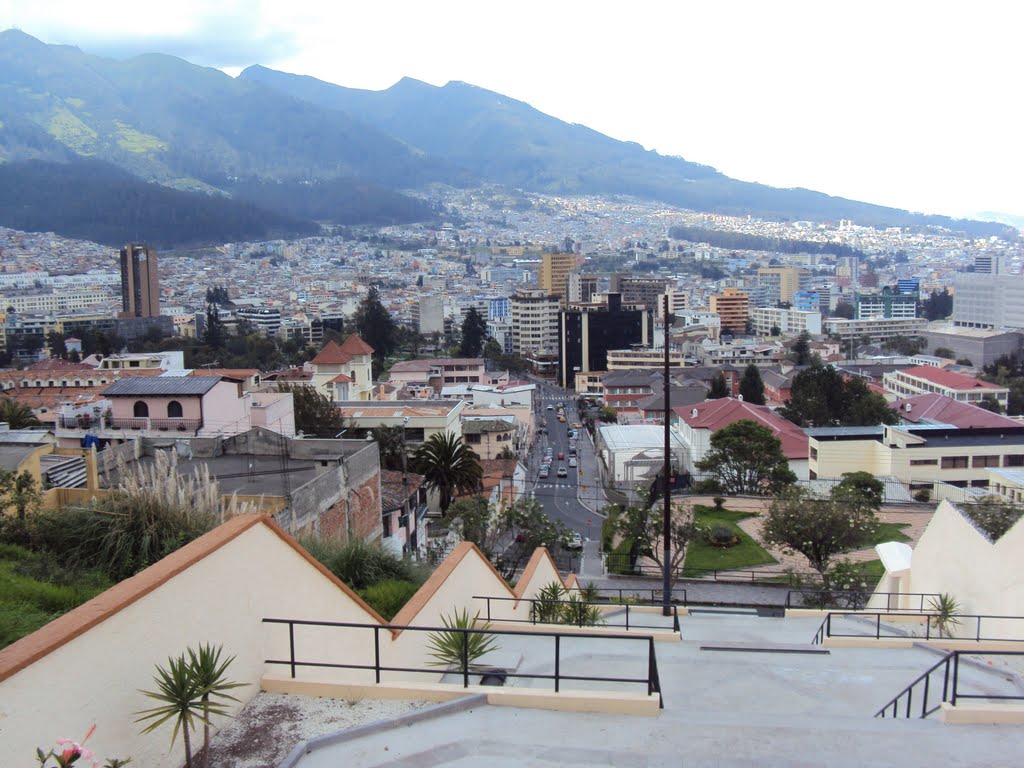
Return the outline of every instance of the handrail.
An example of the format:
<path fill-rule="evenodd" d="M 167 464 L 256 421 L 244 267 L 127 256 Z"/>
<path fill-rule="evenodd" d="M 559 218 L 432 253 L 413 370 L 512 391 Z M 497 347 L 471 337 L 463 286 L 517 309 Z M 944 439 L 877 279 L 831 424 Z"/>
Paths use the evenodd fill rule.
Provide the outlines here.
<path fill-rule="evenodd" d="M 607 682 L 646 685 L 649 695 L 658 694 L 660 709 L 665 707 L 658 677 L 653 635 L 614 633 L 594 635 L 541 631 L 411 626 L 407 625 L 375 624 L 272 618 L 264 617 L 262 623 L 287 625 L 289 634 L 289 659 L 265 659 L 263 663 L 288 666 L 293 680 L 298 667 L 365 670 L 374 672 L 376 685 L 381 683 L 381 672 L 401 672 L 431 674 L 444 674 L 445 670 L 434 667 L 400 667 L 384 666 L 381 662 L 380 630 L 443 633 L 457 632 L 465 636 L 462 643 L 462 660 L 456 672 L 462 675 L 463 688 L 468 688 L 470 674 L 482 671 L 473 668 L 468 659 L 468 634 L 482 634 L 502 636 L 547 637 L 554 639 L 554 674 L 542 674 L 505 672 L 504 677 L 549 680 L 553 680 L 555 693 L 559 693 L 561 681 Z M 648 645 L 648 673 L 646 678 L 613 677 L 590 675 L 567 675 L 561 672 L 561 642 L 563 638 L 582 641 L 613 640 L 646 641 Z M 373 632 L 374 664 L 337 663 L 302 661 L 297 657 L 295 626 L 346 628 L 369 630 Z"/>
<path fill-rule="evenodd" d="M 644 624 L 630 623 L 630 603 L 620 604 L 602 601 L 564 600 L 553 600 L 538 598 L 524 598 L 481 596 L 472 596 L 472 600 L 486 600 L 486 621 L 491 622 L 514 622 L 521 623 L 526 619 L 516 618 L 495 618 L 491 611 L 491 601 L 506 602 L 530 602 L 530 615 L 529 620 L 531 624 L 573 625 L 578 627 L 598 625 L 584 623 L 584 617 L 582 611 L 576 614 L 577 621 L 543 621 L 538 618 L 540 614 L 537 606 L 552 605 L 618 607 L 625 608 L 625 621 L 624 628 L 627 632 L 631 629 L 664 629 L 664 626 Z M 673 631 L 679 631 L 678 605 L 671 605 L 673 620 Z"/>
<path fill-rule="evenodd" d="M 936 593 L 888 592 L 878 592 L 871 590 L 838 590 L 822 588 L 798 588 L 788 590 L 785 603 L 787 609 L 807 606 L 795 605 L 793 599 L 794 595 L 817 595 L 827 598 L 834 597 L 840 599 L 846 598 L 853 602 L 863 597 L 865 604 L 875 597 L 883 597 L 888 600 L 894 597 L 898 598 L 907 597 L 919 598 L 917 608 L 885 608 L 889 612 L 914 612 L 923 613 L 927 610 L 934 612 L 934 608 L 930 606 L 926 607 L 924 603 L 925 598 L 936 598 L 941 597 Z M 845 606 L 851 610 L 861 610 L 852 606 Z"/>
<path fill-rule="evenodd" d="M 907 718 L 915 717 L 926 718 L 939 709 L 943 703 L 948 702 L 955 706 L 958 699 L 1008 700 L 1015 701 L 1024 700 L 1024 695 L 972 694 L 960 691 L 960 655 L 1013 656 L 1024 656 L 1024 651 L 964 651 L 956 650 L 949 653 L 913 681 L 875 713 L 874 717 L 887 718 L 900 718 L 901 700 L 905 700 L 902 717 Z M 942 694 L 934 706 L 929 707 L 929 698 L 932 674 L 941 669 L 943 673 Z M 922 683 L 920 715 L 912 715 L 914 692 Z"/>
<path fill-rule="evenodd" d="M 597 593 L 598 598 L 604 598 L 607 592 L 607 600 L 612 603 L 617 602 L 624 605 L 626 600 L 642 600 L 636 604 L 649 605 L 662 605 L 663 589 L 625 588 L 610 588 L 602 587 L 589 590 Z M 673 603 L 677 603 L 686 606 L 688 600 L 686 587 L 673 587 L 672 592 Z M 585 591 L 580 587 L 570 587 L 565 590 L 569 593 L 581 593 Z"/>
<path fill-rule="evenodd" d="M 1012 621 L 1017 620 L 1024 621 L 1024 616 L 983 614 L 957 614 L 951 617 L 932 612 L 910 614 L 898 611 L 829 611 L 811 644 L 822 644 L 825 638 L 833 637 L 866 638 L 882 639 L 882 618 L 890 616 L 906 621 L 908 616 L 924 618 L 926 632 L 923 640 L 941 639 L 960 640 L 980 642 L 1024 642 L 1024 637 L 990 637 L 982 635 L 982 620 Z M 832 616 L 875 619 L 875 633 L 863 633 L 851 634 L 832 630 Z M 954 620 L 957 626 L 963 625 L 963 619 L 976 620 L 974 638 L 959 636 L 942 636 L 942 624 Z M 938 634 L 932 635 L 933 623 Z M 888 637 L 897 635 L 884 635 Z"/>
<path fill-rule="evenodd" d="M 726 569 L 707 569 L 679 567 L 673 569 L 674 577 L 703 580 L 738 582 L 779 581 L 793 585 L 796 579 L 818 576 L 817 572 L 809 571 L 805 572 L 762 570 L 742 568 Z M 632 562 L 629 553 L 609 553 L 604 556 L 609 571 L 616 569 L 628 569 L 628 573 L 616 574 L 612 575 L 629 575 L 643 577 L 654 577 L 663 575 L 660 566 L 647 566 Z"/>

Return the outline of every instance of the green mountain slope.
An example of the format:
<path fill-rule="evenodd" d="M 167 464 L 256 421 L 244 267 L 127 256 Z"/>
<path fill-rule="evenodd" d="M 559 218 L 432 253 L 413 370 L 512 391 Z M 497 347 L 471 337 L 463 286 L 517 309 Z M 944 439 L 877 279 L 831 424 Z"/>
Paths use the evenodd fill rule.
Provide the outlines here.
<path fill-rule="evenodd" d="M 383 92 L 349 89 L 312 78 L 254 66 L 243 71 L 238 79 L 262 83 L 311 103 L 349 114 L 428 153 L 462 166 L 482 178 L 530 190 L 560 193 L 621 194 L 649 198 L 702 211 L 790 220 L 834 220 L 851 217 L 859 223 L 880 226 L 939 226 L 980 235 L 1001 234 L 1006 229 L 1001 225 L 914 214 L 902 210 L 834 197 L 804 189 L 781 189 L 734 180 L 709 167 L 648 151 L 635 143 L 617 141 L 585 127 L 564 122 L 544 114 L 522 102 L 461 82 L 451 82 L 440 88 L 407 78 Z"/>

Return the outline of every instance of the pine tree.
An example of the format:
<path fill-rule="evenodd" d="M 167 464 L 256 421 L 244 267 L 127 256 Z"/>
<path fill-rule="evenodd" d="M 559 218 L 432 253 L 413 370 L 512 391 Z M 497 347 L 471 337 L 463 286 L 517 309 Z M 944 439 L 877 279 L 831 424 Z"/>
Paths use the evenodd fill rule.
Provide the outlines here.
<path fill-rule="evenodd" d="M 486 322 L 474 306 L 469 308 L 462 325 L 460 352 L 463 357 L 475 358 L 481 356 L 487 336 L 487 329 Z"/>
<path fill-rule="evenodd" d="M 764 395 L 764 385 L 758 366 L 751 362 L 746 368 L 740 383 L 740 393 L 744 401 L 756 405 L 764 405 L 766 401 Z"/>
<path fill-rule="evenodd" d="M 729 390 L 723 373 L 720 373 L 712 379 L 710 389 L 706 399 L 721 399 L 729 396 Z"/>

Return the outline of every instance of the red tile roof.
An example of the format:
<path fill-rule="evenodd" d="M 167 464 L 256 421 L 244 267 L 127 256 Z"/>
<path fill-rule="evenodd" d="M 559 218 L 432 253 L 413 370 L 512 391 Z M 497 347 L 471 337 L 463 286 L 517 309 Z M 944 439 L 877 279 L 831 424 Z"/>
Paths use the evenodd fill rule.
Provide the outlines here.
<path fill-rule="evenodd" d="M 312 365 L 341 365 L 352 361 L 352 355 L 344 351 L 334 340 L 328 342 L 311 362 Z"/>
<path fill-rule="evenodd" d="M 950 424 L 960 428 L 979 427 L 983 428 L 1020 427 L 1022 422 L 992 412 L 969 403 L 965 403 L 943 395 L 929 393 L 895 401 L 889 406 L 898 412 L 903 420 L 913 423 L 919 423 L 924 420 L 930 420 Z"/>
<path fill-rule="evenodd" d="M 902 370 L 903 374 L 923 379 L 940 386 L 955 390 L 988 389 L 994 390 L 1002 389 L 996 385 L 971 376 L 929 366 L 917 366 Z"/>
<path fill-rule="evenodd" d="M 780 416 L 767 407 L 755 405 L 731 398 L 722 398 L 703 402 L 690 406 L 677 406 L 672 410 L 693 429 L 706 429 L 714 432 L 740 420 L 751 420 L 770 429 L 781 442 L 783 454 L 789 459 L 808 459 L 808 437 L 799 427 Z"/>
<path fill-rule="evenodd" d="M 340 348 L 344 352 L 352 356 L 365 355 L 373 355 L 374 349 L 356 334 L 352 334 L 344 341 Z"/>
<path fill-rule="evenodd" d="M 332 379 L 327 383 L 350 383 L 354 380 L 350 377 L 345 374 L 340 374 Z"/>

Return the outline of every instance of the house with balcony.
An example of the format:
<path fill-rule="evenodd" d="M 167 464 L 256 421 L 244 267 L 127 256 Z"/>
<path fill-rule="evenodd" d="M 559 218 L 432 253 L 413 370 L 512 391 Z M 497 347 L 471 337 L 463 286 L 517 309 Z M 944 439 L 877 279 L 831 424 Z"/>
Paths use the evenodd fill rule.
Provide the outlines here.
<path fill-rule="evenodd" d="M 348 426 L 345 433 L 346 438 L 367 438 L 372 430 L 379 427 L 404 427 L 404 437 L 411 449 L 428 439 L 434 434 L 447 432 L 457 436 L 462 436 L 460 417 L 468 404 L 463 400 L 391 400 L 380 402 L 347 401 L 334 404 Z"/>
<path fill-rule="evenodd" d="M 464 443 L 475 451 L 482 460 L 498 459 L 505 450 L 516 453 L 516 425 L 512 422 L 499 419 L 477 418 L 469 418 L 462 421 L 462 431 Z"/>

